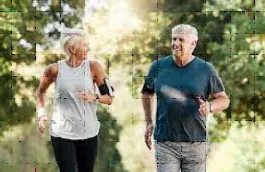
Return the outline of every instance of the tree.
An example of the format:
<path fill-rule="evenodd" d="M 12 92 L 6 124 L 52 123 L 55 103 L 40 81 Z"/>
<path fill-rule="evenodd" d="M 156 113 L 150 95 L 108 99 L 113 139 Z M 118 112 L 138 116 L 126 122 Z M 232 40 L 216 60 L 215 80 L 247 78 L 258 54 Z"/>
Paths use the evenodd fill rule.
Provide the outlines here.
<path fill-rule="evenodd" d="M 231 106 L 222 114 L 214 116 L 218 122 L 214 128 L 221 132 L 217 135 L 210 131 L 213 140 L 218 141 L 223 140 L 227 135 L 231 122 L 248 120 L 253 121 L 263 120 L 265 111 L 263 98 L 265 91 L 264 82 L 262 82 L 264 63 L 263 57 L 264 51 L 264 14 L 261 10 L 264 8 L 264 4 L 260 3 L 255 4 L 251 1 L 241 0 L 233 2 L 221 1 L 207 1 L 204 5 L 199 1 L 163 1 L 161 0 L 146 13 L 137 13 L 143 24 L 130 33 L 115 41 L 118 48 L 116 53 L 108 56 L 111 63 L 131 65 L 133 70 L 128 71 L 133 76 L 132 83 L 127 84 L 132 88 L 134 98 L 139 98 L 139 91 L 143 82 L 143 78 L 146 73 L 148 68 L 148 64 L 157 59 L 171 54 L 170 50 L 171 36 L 171 28 L 176 25 L 182 23 L 190 24 L 196 27 L 199 32 L 199 41 L 194 54 L 214 64 L 222 79 L 226 88 L 231 101 Z"/>
<path fill-rule="evenodd" d="M 1 34 L 0 38 L 1 42 L 0 49 L 0 59 L 2 63 L 0 70 L 1 79 L 0 80 L 1 87 L 0 91 L 1 101 L 1 105 L 0 118 L 1 116 L 0 134 L 10 126 L 30 121 L 35 114 L 34 90 L 36 89 L 38 83 L 34 71 L 35 64 L 38 57 L 36 50 L 37 45 L 46 51 L 51 45 L 52 40 L 57 39 L 60 33 L 53 27 L 49 28 L 53 24 L 61 22 L 60 12 L 63 13 L 62 9 L 53 7 L 46 3 L 40 2 L 33 2 L 24 0 L 22 1 L 4 1 L 1 5 L 1 14 L 0 19 L 2 23 L 0 29 Z M 66 15 L 67 13 L 63 15 L 63 23 L 68 26 L 72 26 L 79 22 L 77 14 Z M 18 66 L 25 66 L 29 65 L 34 66 L 26 73 L 21 73 L 17 70 Z M 46 33 L 48 27 L 48 32 Z"/>
<path fill-rule="evenodd" d="M 33 126 L 29 122 L 36 116 L 35 111 L 35 90 L 39 82 L 34 70 L 41 68 L 46 65 L 65 57 L 66 56 L 51 51 L 59 38 L 60 32 L 60 26 L 73 27 L 81 27 L 81 18 L 83 14 L 84 1 L 58 1 L 54 0 L 50 3 L 43 1 L 29 1 L 24 0 L 20 1 L 5 1 L 0 5 L 1 10 L 0 19 L 2 23 L 0 27 L 0 38 L 1 42 L 0 47 L 0 58 L 1 62 L 0 72 L 1 78 L 0 82 L 1 86 L 0 93 L 1 98 L 0 113 L 1 120 L 0 133 L 15 126 L 25 124 L 24 127 L 28 125 Z M 105 110 L 101 109 L 99 115 L 103 118 L 102 125 L 102 133 L 100 133 L 100 142 L 107 147 L 100 147 L 99 161 L 102 166 L 96 166 L 99 170 L 108 168 L 118 171 L 124 171 L 120 161 L 120 157 L 113 139 L 118 140 L 120 128 L 114 121 L 115 121 L 111 116 L 107 117 L 110 114 Z M 16 156 L 20 157 L 16 160 L 21 161 L 23 156 L 27 156 L 29 159 L 33 157 L 26 153 L 19 154 L 22 149 L 29 149 L 33 145 L 24 146 L 17 148 Z M 106 144 L 105 139 L 113 140 L 114 144 Z M 107 160 L 117 163 L 109 167 L 110 163 L 106 163 Z M 40 168 L 45 171 L 52 168 L 44 166 Z M 19 71 L 24 66 L 28 70 Z M 114 134 L 108 134 L 107 130 L 111 130 Z M 108 152 L 108 156 L 103 156 L 104 152 Z M 42 152 L 47 148 L 41 147 Z M 39 151 L 38 155 L 42 156 Z M 49 150 L 51 154 L 51 149 L 47 149 Z"/>
<path fill-rule="evenodd" d="M 122 126 L 118 125 L 115 118 L 111 116 L 107 110 L 101 106 L 98 111 L 99 121 L 103 124 L 101 127 L 99 135 L 99 148 L 97 161 L 95 169 L 95 171 L 101 172 L 103 171 L 124 172 L 126 172 L 121 161 L 121 157 L 119 152 L 116 147 L 117 142 L 119 142 L 120 131 L 122 130 Z"/>

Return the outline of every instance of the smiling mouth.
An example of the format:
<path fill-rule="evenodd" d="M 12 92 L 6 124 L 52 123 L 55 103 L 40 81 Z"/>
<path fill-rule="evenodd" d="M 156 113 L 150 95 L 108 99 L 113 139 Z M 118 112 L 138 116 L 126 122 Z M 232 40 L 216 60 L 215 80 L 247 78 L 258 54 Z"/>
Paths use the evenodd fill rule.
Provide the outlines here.
<path fill-rule="evenodd" d="M 183 49 L 180 47 L 178 47 L 174 45 L 173 48 L 174 51 L 181 51 Z"/>
<path fill-rule="evenodd" d="M 182 49 L 180 48 L 173 48 L 174 51 L 182 51 Z"/>

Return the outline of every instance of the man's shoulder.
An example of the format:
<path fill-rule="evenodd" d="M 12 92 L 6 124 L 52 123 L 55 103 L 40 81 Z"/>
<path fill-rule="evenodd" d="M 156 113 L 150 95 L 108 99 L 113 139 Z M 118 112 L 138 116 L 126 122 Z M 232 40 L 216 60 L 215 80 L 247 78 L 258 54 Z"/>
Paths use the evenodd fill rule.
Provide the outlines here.
<path fill-rule="evenodd" d="M 196 65 L 201 67 L 202 68 L 211 70 L 214 69 L 214 65 L 212 63 L 205 60 L 197 56 L 196 55 L 197 60 L 196 61 L 197 64 Z"/>
<path fill-rule="evenodd" d="M 157 65 L 162 66 L 169 64 L 169 63 L 172 59 L 172 56 L 171 55 L 157 59 L 152 62 L 152 66 L 159 66 Z"/>

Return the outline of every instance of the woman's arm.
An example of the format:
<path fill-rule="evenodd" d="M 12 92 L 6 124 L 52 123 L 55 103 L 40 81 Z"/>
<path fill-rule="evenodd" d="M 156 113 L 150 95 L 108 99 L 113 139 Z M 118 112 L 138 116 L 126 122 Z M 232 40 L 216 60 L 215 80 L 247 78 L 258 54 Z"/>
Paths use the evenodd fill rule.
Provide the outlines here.
<path fill-rule="evenodd" d="M 101 95 L 98 95 L 98 98 L 97 98 L 100 103 L 111 105 L 113 100 L 113 94 L 111 92 L 113 91 L 112 88 L 110 88 L 110 84 L 109 86 L 107 82 L 106 84 L 107 75 L 106 75 L 102 66 L 99 62 L 93 61 L 92 60 L 90 65 L 91 67 L 91 71 L 93 78 L 94 81 L 99 88 L 100 92 Z M 108 87 L 111 89 L 110 91 L 108 88 Z M 100 88 L 104 88 L 102 89 Z M 105 88 L 105 91 L 104 89 Z"/>
<path fill-rule="evenodd" d="M 39 129 L 42 134 L 45 130 L 44 123 L 45 120 L 47 120 L 47 114 L 46 114 L 44 109 L 45 103 L 45 97 L 46 91 L 48 88 L 54 81 L 57 76 L 58 70 L 58 64 L 52 64 L 48 66 L 47 66 L 44 71 L 40 79 L 40 82 L 38 87 L 36 91 L 37 101 L 37 105 L 36 107 L 38 115 L 39 125 Z"/>

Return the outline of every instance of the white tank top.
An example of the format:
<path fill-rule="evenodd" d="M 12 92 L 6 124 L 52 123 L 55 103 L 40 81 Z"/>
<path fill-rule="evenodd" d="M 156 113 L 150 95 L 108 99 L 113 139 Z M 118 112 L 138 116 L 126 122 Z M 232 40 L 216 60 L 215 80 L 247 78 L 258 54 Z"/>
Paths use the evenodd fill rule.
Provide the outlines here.
<path fill-rule="evenodd" d="M 83 100 L 78 99 L 78 90 L 84 90 L 87 92 L 95 93 L 96 91 L 91 75 L 89 62 L 86 58 L 79 66 L 75 68 L 70 67 L 66 64 L 66 60 L 62 60 L 58 61 L 58 74 L 55 83 L 55 94 L 53 106 L 53 112 L 52 119 L 50 123 L 50 134 L 55 137 L 59 137 L 76 140 L 80 139 L 84 139 L 93 137 L 97 135 L 99 131 L 100 125 L 96 115 L 97 107 L 97 101 L 95 101 L 88 103 Z"/>

